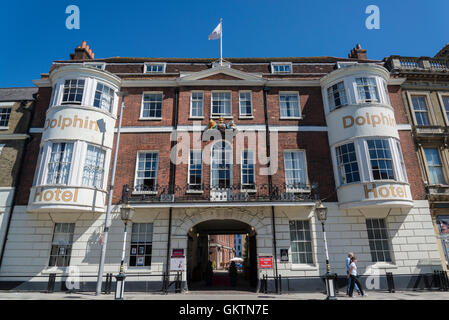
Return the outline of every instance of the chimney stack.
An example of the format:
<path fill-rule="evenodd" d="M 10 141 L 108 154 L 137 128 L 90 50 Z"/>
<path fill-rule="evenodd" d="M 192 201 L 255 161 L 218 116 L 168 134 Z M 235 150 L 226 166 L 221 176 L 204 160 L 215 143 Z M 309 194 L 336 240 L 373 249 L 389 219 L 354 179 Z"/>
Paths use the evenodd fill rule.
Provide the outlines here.
<path fill-rule="evenodd" d="M 367 50 L 362 49 L 360 44 L 357 44 L 355 48 L 352 49 L 348 55 L 349 59 L 350 58 L 361 60 L 367 60 L 367 56 L 366 54 Z"/>
<path fill-rule="evenodd" d="M 71 54 L 70 55 L 70 59 L 73 60 L 89 60 L 94 59 L 94 54 L 90 48 L 86 41 L 83 41 L 81 45 L 75 48 L 75 53 Z"/>

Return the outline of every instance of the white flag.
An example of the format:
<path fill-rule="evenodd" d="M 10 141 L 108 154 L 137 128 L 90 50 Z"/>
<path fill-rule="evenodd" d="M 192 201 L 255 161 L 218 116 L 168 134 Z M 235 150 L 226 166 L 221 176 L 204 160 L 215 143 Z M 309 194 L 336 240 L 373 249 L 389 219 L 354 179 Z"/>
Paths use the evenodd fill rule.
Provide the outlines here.
<path fill-rule="evenodd" d="M 209 34 L 208 40 L 212 40 L 219 39 L 221 35 L 222 31 L 222 23 L 220 22 L 210 35 Z"/>

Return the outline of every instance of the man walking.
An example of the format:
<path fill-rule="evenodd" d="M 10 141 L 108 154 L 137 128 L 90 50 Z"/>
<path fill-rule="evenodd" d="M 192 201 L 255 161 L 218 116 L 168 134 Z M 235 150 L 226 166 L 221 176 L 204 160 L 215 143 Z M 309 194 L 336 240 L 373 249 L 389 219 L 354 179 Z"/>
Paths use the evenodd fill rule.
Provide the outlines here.
<path fill-rule="evenodd" d="M 354 253 L 350 252 L 349 251 L 348 256 L 346 259 L 346 267 L 347 275 L 349 275 L 349 271 L 351 262 L 351 260 L 354 256 Z M 346 295 L 350 295 L 349 294 L 352 278 L 350 277 L 348 277 Z M 354 289 L 358 292 L 359 296 L 361 293 L 359 288 L 357 284 L 355 282 L 354 284 Z"/>

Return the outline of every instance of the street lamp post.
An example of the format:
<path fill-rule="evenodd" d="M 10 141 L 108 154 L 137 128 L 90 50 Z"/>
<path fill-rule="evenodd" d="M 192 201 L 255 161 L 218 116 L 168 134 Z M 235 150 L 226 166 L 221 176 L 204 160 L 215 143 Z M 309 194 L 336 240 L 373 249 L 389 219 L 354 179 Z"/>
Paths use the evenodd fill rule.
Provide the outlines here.
<path fill-rule="evenodd" d="M 124 292 L 125 280 L 126 276 L 124 270 L 124 264 L 126 248 L 127 228 L 127 223 L 131 220 L 134 213 L 134 209 L 127 203 L 122 206 L 120 210 L 121 218 L 124 223 L 124 229 L 123 244 L 121 261 L 119 273 L 116 277 L 116 285 L 115 300 L 123 300 L 124 296 Z"/>
<path fill-rule="evenodd" d="M 110 224 L 110 217 L 112 206 L 113 187 L 114 185 L 117 160 L 120 138 L 120 132 L 121 128 L 123 111 L 125 107 L 124 101 L 127 94 L 126 92 L 118 92 L 117 95 L 122 97 L 117 135 L 117 139 L 115 148 L 114 153 L 114 157 L 112 165 L 112 170 L 109 189 L 108 196 L 108 201 L 106 211 L 105 224 L 103 234 L 103 239 L 101 249 L 101 253 L 99 266 L 97 280 L 96 291 L 96 295 L 100 295 L 102 286 L 103 278 L 104 267 L 108 237 L 109 230 Z"/>
<path fill-rule="evenodd" d="M 318 220 L 321 222 L 324 240 L 326 259 L 326 271 L 325 278 L 327 297 L 328 300 L 336 300 L 335 287 L 334 279 L 335 278 L 331 277 L 330 271 L 329 256 L 327 243 L 325 227 L 324 226 L 327 219 L 327 212 L 328 208 L 323 205 L 320 200 L 315 207 L 315 211 L 317 215 Z"/>

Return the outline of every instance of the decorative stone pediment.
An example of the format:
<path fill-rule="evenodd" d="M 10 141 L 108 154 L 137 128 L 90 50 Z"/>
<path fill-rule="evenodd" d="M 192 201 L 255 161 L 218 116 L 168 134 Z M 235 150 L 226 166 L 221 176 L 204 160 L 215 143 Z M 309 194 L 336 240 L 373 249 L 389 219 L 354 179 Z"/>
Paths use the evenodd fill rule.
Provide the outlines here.
<path fill-rule="evenodd" d="M 261 74 L 257 74 L 244 72 L 238 70 L 222 66 L 224 67 L 217 67 L 186 75 L 182 76 L 178 79 L 179 82 L 202 81 L 206 81 L 210 82 L 211 80 L 222 81 L 239 81 L 260 82 L 264 82 L 263 78 Z"/>

